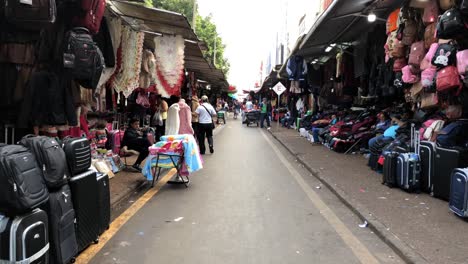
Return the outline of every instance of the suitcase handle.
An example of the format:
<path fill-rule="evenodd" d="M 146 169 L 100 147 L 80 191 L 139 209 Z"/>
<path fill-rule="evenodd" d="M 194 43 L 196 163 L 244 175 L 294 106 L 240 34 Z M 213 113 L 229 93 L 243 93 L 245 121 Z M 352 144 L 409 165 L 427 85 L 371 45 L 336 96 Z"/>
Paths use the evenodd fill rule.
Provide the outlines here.
<path fill-rule="evenodd" d="M 72 29 L 74 31 L 72 32 L 78 33 L 82 32 L 83 33 L 90 34 L 89 30 L 87 28 L 83 27 L 76 27 Z"/>
<path fill-rule="evenodd" d="M 22 137 L 22 139 L 26 139 L 36 137 L 36 135 L 32 134 L 27 134 L 29 135 L 24 135 L 26 136 Z"/>

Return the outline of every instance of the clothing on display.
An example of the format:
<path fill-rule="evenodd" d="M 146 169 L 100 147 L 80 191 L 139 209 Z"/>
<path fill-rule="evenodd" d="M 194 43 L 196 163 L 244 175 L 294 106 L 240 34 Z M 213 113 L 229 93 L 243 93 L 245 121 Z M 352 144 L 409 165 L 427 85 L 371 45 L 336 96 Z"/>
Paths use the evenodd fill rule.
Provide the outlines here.
<path fill-rule="evenodd" d="M 161 36 L 154 39 L 155 46 L 156 72 L 155 81 L 157 90 L 163 97 L 168 98 L 172 95 L 176 96 L 180 96 L 180 89 L 184 79 L 184 50 L 185 46 L 184 39 L 178 35 L 176 36 Z"/>
<path fill-rule="evenodd" d="M 180 127 L 180 115 L 179 117 L 180 108 L 179 104 L 174 104 L 169 107 L 169 108 L 167 116 L 165 132 L 165 135 L 178 135 Z"/>

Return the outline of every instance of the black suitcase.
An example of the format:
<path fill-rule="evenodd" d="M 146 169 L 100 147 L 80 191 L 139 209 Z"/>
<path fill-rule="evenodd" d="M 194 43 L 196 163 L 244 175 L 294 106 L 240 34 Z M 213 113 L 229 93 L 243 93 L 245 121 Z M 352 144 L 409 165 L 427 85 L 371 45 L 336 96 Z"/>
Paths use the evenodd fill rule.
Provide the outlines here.
<path fill-rule="evenodd" d="M 397 166 L 397 159 L 399 155 L 399 153 L 397 152 L 392 151 L 384 153 L 384 159 L 385 157 L 383 168 L 383 173 L 382 184 L 384 184 L 391 188 L 397 186 L 396 172 Z"/>
<path fill-rule="evenodd" d="M 66 156 L 69 169 L 72 176 L 85 172 L 91 167 L 91 152 L 90 145 L 89 141 L 85 138 L 65 138 L 62 143 Z"/>
<path fill-rule="evenodd" d="M 49 189 L 54 189 L 59 188 L 66 184 L 68 180 L 68 171 L 65 154 L 59 143 L 53 138 L 42 136 L 34 136 L 28 135 L 21 140 L 20 144 L 28 148 L 35 156 L 39 167 L 42 168 L 45 182 Z"/>
<path fill-rule="evenodd" d="M 373 170 L 378 170 L 379 166 L 378 161 L 380 157 L 380 155 L 372 153 L 371 153 L 369 157 L 368 164 L 369 167 Z"/>
<path fill-rule="evenodd" d="M 99 233 L 99 223 L 98 188 L 96 172 L 89 170 L 71 178 L 70 183 L 73 205 L 75 210 L 76 220 L 75 227 L 78 246 L 78 251 L 81 252 L 92 243 L 98 241 Z"/>
<path fill-rule="evenodd" d="M 48 219 L 46 213 L 39 209 L 35 209 L 35 210 L 27 214 L 11 218 L 0 215 L 0 263 L 20 263 L 43 264 L 48 264 L 49 255 Z"/>
<path fill-rule="evenodd" d="M 99 217 L 99 236 L 103 233 L 109 228 L 110 222 L 111 213 L 110 204 L 110 195 L 109 182 L 109 178 L 107 174 L 97 174 L 98 190 L 98 195 Z"/>
<path fill-rule="evenodd" d="M 49 217 L 50 227 L 50 231 L 49 235 L 51 244 L 50 257 L 50 263 L 60 264 L 71 263 L 76 255 L 78 254 L 78 247 L 75 230 L 75 213 L 72 200 L 71 191 L 69 185 L 67 184 L 57 191 L 50 193 L 49 201 L 45 209 Z"/>
<path fill-rule="evenodd" d="M 451 180 L 450 196 L 449 207 L 452 212 L 459 216 L 464 218 L 468 217 L 468 169 L 455 169 L 452 175 Z"/>
<path fill-rule="evenodd" d="M 435 165 L 435 172 L 433 180 L 433 195 L 438 198 L 448 201 L 450 197 L 450 190 L 451 176 L 454 169 L 459 168 L 463 168 L 468 167 L 468 161 L 467 163 L 468 153 L 466 150 L 460 149 L 449 149 L 440 147 L 436 147 Z"/>
<path fill-rule="evenodd" d="M 29 212 L 48 201 L 49 194 L 42 175 L 42 171 L 38 166 L 35 157 L 28 149 L 23 146 L 17 145 L 4 145 L 0 147 L 0 212 L 10 215 L 17 215 Z"/>
<path fill-rule="evenodd" d="M 421 178 L 421 190 L 428 193 L 432 193 L 432 183 L 435 173 L 435 169 L 436 143 L 429 141 L 422 141 L 420 147 L 421 168 L 421 172 L 420 176 Z"/>

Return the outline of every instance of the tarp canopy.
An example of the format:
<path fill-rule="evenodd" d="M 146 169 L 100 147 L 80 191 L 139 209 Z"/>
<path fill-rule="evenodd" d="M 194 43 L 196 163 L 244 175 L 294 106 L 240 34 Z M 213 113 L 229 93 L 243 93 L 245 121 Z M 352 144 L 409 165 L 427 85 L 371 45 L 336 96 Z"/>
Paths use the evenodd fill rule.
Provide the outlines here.
<path fill-rule="evenodd" d="M 348 43 L 357 40 L 362 33 L 370 31 L 373 27 L 367 20 L 367 15 L 372 11 L 378 18 L 375 23 L 385 23 L 385 20 L 392 11 L 401 6 L 405 0 L 334 0 L 327 10 L 321 15 L 312 27 L 302 42 L 296 54 L 309 58 L 318 56 L 324 53 L 327 46 L 336 43 Z"/>
<path fill-rule="evenodd" d="M 134 29 L 145 33 L 145 45 L 154 49 L 154 37 L 164 35 L 181 35 L 185 40 L 185 67 L 187 71 L 194 72 L 197 78 L 205 81 L 211 84 L 214 89 L 227 90 L 229 86 L 225 76 L 223 72 L 215 67 L 204 58 L 201 48 L 202 44 L 192 29 L 190 24 L 185 16 L 177 13 L 159 9 L 146 7 L 139 3 L 117 0 L 107 1 L 109 11 L 120 17 L 129 25 Z"/>

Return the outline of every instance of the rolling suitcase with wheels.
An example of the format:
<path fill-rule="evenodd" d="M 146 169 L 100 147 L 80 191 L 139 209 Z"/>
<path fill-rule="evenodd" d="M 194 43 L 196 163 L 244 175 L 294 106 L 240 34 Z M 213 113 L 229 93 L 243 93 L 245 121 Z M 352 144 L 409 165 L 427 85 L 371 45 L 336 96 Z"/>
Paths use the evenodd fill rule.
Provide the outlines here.
<path fill-rule="evenodd" d="M 416 192 L 420 191 L 420 166 L 419 147 L 420 146 L 419 139 L 419 132 L 415 132 L 414 125 L 412 125 L 411 140 L 412 144 L 411 144 L 414 148 L 415 153 L 404 153 L 399 155 L 397 159 L 397 182 L 399 187 L 404 190 L 411 192 Z"/>
<path fill-rule="evenodd" d="M 448 201 L 450 197 L 450 190 L 451 176 L 454 169 L 459 168 L 463 168 L 468 167 L 468 151 L 464 149 L 450 149 L 439 147 L 436 148 L 435 162 L 436 166 L 433 180 L 433 196 L 444 200 Z"/>
<path fill-rule="evenodd" d="M 452 174 L 451 179 L 450 198 L 449 203 L 449 207 L 452 212 L 461 217 L 468 217 L 468 169 L 455 169 Z"/>
<path fill-rule="evenodd" d="M 107 174 L 97 174 L 98 191 L 98 195 L 99 217 L 99 236 L 103 233 L 109 228 L 111 211 L 110 208 L 110 195 L 109 182 L 109 178 Z"/>
<path fill-rule="evenodd" d="M 436 148 L 436 143 L 429 141 L 422 141 L 420 145 L 420 152 L 419 152 L 421 160 L 421 190 L 428 193 L 432 193 L 432 187 L 433 183 L 432 182 L 434 177 L 436 162 L 435 164 Z"/>
<path fill-rule="evenodd" d="M 89 170 L 71 178 L 70 183 L 73 205 L 75 211 L 76 219 L 75 227 L 78 246 L 78 251 L 81 252 L 92 243 L 98 241 L 99 233 L 99 223 L 98 188 L 96 172 Z"/>
<path fill-rule="evenodd" d="M 392 151 L 384 153 L 384 158 L 385 158 L 383 167 L 383 171 L 382 184 L 384 184 L 391 188 L 395 187 L 397 184 L 396 173 L 397 175 L 396 169 L 397 171 L 397 159 L 400 153 Z"/>
<path fill-rule="evenodd" d="M 0 216 L 0 263 L 24 263 L 47 264 L 49 260 L 49 246 L 48 227 L 49 227 L 47 214 L 43 211 L 39 209 L 36 209 L 29 213 L 11 218 L 1 215 Z"/>
<path fill-rule="evenodd" d="M 91 150 L 89 141 L 85 138 L 66 138 L 62 141 L 62 145 L 65 152 L 69 169 L 72 176 L 79 174 L 88 170 L 91 166 Z"/>
<path fill-rule="evenodd" d="M 50 240 L 51 244 L 50 257 L 50 263 L 61 264 L 69 263 L 73 261 L 75 256 L 78 254 L 78 247 L 75 230 L 75 213 L 72 200 L 71 191 L 68 184 L 55 192 L 50 193 L 49 201 L 45 209 L 49 217 L 50 225 Z"/>

